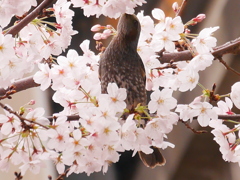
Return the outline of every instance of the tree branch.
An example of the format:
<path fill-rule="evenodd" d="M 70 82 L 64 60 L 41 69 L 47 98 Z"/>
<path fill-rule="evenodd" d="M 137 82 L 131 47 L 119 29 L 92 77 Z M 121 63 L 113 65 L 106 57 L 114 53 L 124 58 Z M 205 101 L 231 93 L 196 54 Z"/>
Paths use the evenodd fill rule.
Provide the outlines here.
<path fill-rule="evenodd" d="M 196 134 L 200 134 L 207 133 L 207 131 L 205 130 L 196 130 L 193 128 L 186 122 L 181 119 L 179 121 L 181 122 L 189 129 L 194 133 Z"/>
<path fill-rule="evenodd" d="M 236 39 L 228 42 L 222 45 L 215 47 L 212 53 L 215 58 L 218 59 L 224 55 L 227 54 L 231 53 L 232 54 L 240 54 L 240 37 Z M 183 61 L 190 60 L 193 58 L 190 52 L 191 51 L 185 51 L 170 53 L 163 54 L 159 59 L 161 63 L 170 63 L 171 60 L 174 60 L 175 62 L 179 61 Z M 28 77 L 23 79 L 22 79 L 15 82 L 13 84 L 16 88 L 16 90 L 17 92 L 28 89 L 30 88 L 39 86 L 39 85 L 35 83 L 32 77 Z M 0 96 L 3 96 L 9 90 L 6 90 L 2 88 L 0 88 Z"/>
<path fill-rule="evenodd" d="M 212 55 L 217 58 L 220 57 L 221 57 L 226 54 L 236 54 L 234 55 L 240 54 L 240 37 L 237 38 L 222 45 L 215 47 L 213 52 Z"/>
<path fill-rule="evenodd" d="M 212 55 L 217 59 L 220 57 L 221 57 L 226 54 L 240 54 L 240 37 L 239 37 L 234 40 L 228 42 L 222 45 L 218 46 L 214 48 L 213 49 Z M 190 51 L 188 50 L 185 51 L 170 53 L 163 54 L 159 59 L 161 63 L 168 63 L 172 60 L 176 61 L 174 62 L 182 61 L 191 60 L 193 57 Z"/>
<path fill-rule="evenodd" d="M 183 11 L 184 10 L 188 0 L 183 0 L 181 5 L 176 15 L 177 16 L 181 16 Z"/>
<path fill-rule="evenodd" d="M 237 75 L 240 76 L 240 73 L 229 66 L 227 64 L 222 58 L 223 57 L 218 57 L 218 60 L 224 65 L 226 69 L 231 71 Z"/>
<path fill-rule="evenodd" d="M 29 14 L 17 24 L 10 29 L 6 34 L 10 34 L 14 37 L 17 33 L 21 31 L 22 27 L 23 28 L 34 19 L 39 15 L 42 10 L 50 4 L 54 2 L 56 0 L 45 0 L 38 6 Z"/>
<path fill-rule="evenodd" d="M 237 122 L 240 122 L 240 114 L 237 114 L 233 115 L 218 115 L 218 119 L 229 120 L 233 120 Z M 67 120 L 70 121 L 75 121 L 79 119 L 81 117 L 78 115 L 70 115 L 72 116 L 67 116 Z M 50 116 L 46 118 L 49 119 L 50 121 L 54 121 L 52 120 L 58 118 L 54 116 Z"/>
<path fill-rule="evenodd" d="M 35 87 L 37 87 L 40 85 L 36 83 L 35 83 L 32 76 L 28 77 L 27 77 L 17 81 L 12 84 L 13 88 L 14 87 L 13 89 L 17 91 L 15 92 L 18 92 L 28 89 Z M 0 88 L 0 96 L 4 96 L 6 93 L 10 88 L 6 89 L 2 88 Z"/>
<path fill-rule="evenodd" d="M 26 121 L 30 123 L 36 124 L 46 129 L 50 129 L 46 126 L 42 125 L 42 124 L 35 121 L 30 120 L 23 117 L 16 112 L 12 110 L 7 106 L 0 102 L 0 107 L 1 107 L 5 110 L 12 114 L 13 114 L 18 117 L 21 121 Z"/>
<path fill-rule="evenodd" d="M 218 119 L 229 120 L 233 120 L 239 122 L 240 122 L 240 114 L 237 114 L 233 115 L 218 115 Z"/>

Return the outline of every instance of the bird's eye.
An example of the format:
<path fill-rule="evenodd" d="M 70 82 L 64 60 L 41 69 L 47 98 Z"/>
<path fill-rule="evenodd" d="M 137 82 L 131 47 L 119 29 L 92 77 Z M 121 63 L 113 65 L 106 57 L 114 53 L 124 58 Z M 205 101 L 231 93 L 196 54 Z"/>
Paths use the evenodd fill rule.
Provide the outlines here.
<path fill-rule="evenodd" d="M 139 26 L 137 25 L 139 24 L 137 20 L 134 20 L 133 22 L 135 26 Z"/>

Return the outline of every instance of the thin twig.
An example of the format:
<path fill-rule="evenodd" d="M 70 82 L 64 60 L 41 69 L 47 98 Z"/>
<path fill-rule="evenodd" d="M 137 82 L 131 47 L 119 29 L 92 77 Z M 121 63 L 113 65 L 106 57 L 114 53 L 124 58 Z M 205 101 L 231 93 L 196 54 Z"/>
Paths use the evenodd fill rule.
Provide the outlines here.
<path fill-rule="evenodd" d="M 69 115 L 71 116 L 67 116 L 67 120 L 70 121 L 75 121 L 79 120 L 80 116 L 78 115 Z M 54 120 L 58 118 L 59 117 L 53 116 L 47 116 L 49 117 L 45 117 L 51 122 Z"/>
<path fill-rule="evenodd" d="M 1 107 L 5 110 L 12 114 L 13 114 L 19 118 L 20 120 L 30 122 L 28 123 L 32 123 L 40 126 L 46 129 L 50 129 L 49 128 L 45 126 L 40 123 L 27 119 L 21 116 L 16 112 L 12 110 L 8 107 L 2 103 L 0 101 L 0 107 Z"/>
<path fill-rule="evenodd" d="M 64 178 L 62 177 L 65 177 L 69 171 L 71 169 L 69 168 L 67 169 L 66 170 L 66 171 L 58 176 L 56 179 L 56 180 L 60 180 Z"/>
<path fill-rule="evenodd" d="M 14 172 L 15 178 L 16 176 L 15 180 L 22 180 L 23 179 L 23 175 L 22 177 L 21 172 L 17 173 L 19 172 Z"/>
<path fill-rule="evenodd" d="M 181 16 L 183 12 L 183 10 L 184 10 L 187 3 L 187 0 L 183 0 L 181 5 L 177 13 L 176 12 L 176 16 Z"/>
<path fill-rule="evenodd" d="M 226 68 L 226 69 L 231 71 L 239 76 L 240 76 L 240 73 L 235 70 L 229 66 L 227 64 L 222 58 L 223 57 L 218 57 L 218 59 Z"/>
<path fill-rule="evenodd" d="M 200 134 L 207 133 L 207 131 L 203 130 L 196 130 L 193 128 L 186 122 L 180 119 L 179 121 L 181 122 L 189 129 L 194 133 L 196 134 Z"/>
<path fill-rule="evenodd" d="M 38 6 L 29 14 L 17 24 L 10 29 L 6 34 L 12 34 L 12 36 L 14 36 L 18 33 L 19 33 L 22 28 L 23 28 L 34 19 L 36 18 L 43 9 L 55 1 L 56 0 L 45 0 Z"/>
<path fill-rule="evenodd" d="M 233 120 L 237 122 L 240 122 L 240 114 L 236 114 L 232 115 L 218 115 L 218 119 L 227 120 Z"/>

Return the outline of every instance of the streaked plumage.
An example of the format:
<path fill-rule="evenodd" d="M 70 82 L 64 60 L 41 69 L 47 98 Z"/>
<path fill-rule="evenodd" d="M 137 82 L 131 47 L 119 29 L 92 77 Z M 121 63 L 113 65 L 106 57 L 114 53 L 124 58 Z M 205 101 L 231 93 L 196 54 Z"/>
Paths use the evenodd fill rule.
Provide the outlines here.
<path fill-rule="evenodd" d="M 146 102 L 146 91 L 145 87 L 146 79 L 144 66 L 142 61 L 137 51 L 137 46 L 140 33 L 140 24 L 136 16 L 132 15 L 125 14 L 120 17 L 117 29 L 118 33 L 112 40 L 104 52 L 101 56 L 99 70 L 100 79 L 101 83 L 101 87 L 102 93 L 107 93 L 107 89 L 108 83 L 112 83 L 114 82 L 121 88 L 126 88 L 127 92 L 127 98 L 126 100 L 127 108 L 130 109 L 140 103 L 145 106 Z"/>
<path fill-rule="evenodd" d="M 137 46 L 140 34 L 141 28 L 140 24 L 136 16 L 134 15 L 123 14 L 120 19 L 118 23 L 117 30 L 118 32 L 116 36 L 114 36 L 112 40 L 102 55 L 101 54 L 99 69 L 99 76 L 101 83 L 101 89 L 102 93 L 107 93 L 107 87 L 109 83 L 115 83 L 121 88 L 126 88 L 127 92 L 127 97 L 126 101 L 127 107 L 130 111 L 134 108 L 140 103 L 145 106 L 147 102 L 146 91 L 145 87 L 146 81 L 145 70 L 144 65 L 137 51 Z M 145 165 L 149 167 L 153 168 L 158 165 L 165 165 L 165 160 L 158 148 L 152 146 L 153 152 L 152 154 L 144 154 L 143 152 L 139 152 L 140 158 Z"/>

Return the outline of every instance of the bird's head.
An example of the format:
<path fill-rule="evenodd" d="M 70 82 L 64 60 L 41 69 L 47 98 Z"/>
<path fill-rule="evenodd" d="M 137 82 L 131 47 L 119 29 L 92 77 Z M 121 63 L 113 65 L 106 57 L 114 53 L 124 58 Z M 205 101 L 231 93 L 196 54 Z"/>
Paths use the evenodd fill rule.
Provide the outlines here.
<path fill-rule="evenodd" d="M 130 41 L 138 43 L 138 41 L 141 29 L 141 26 L 138 19 L 135 15 L 125 14 L 124 14 L 120 17 L 117 28 L 118 34 L 118 36 L 120 36 L 126 40 L 126 41 Z"/>

